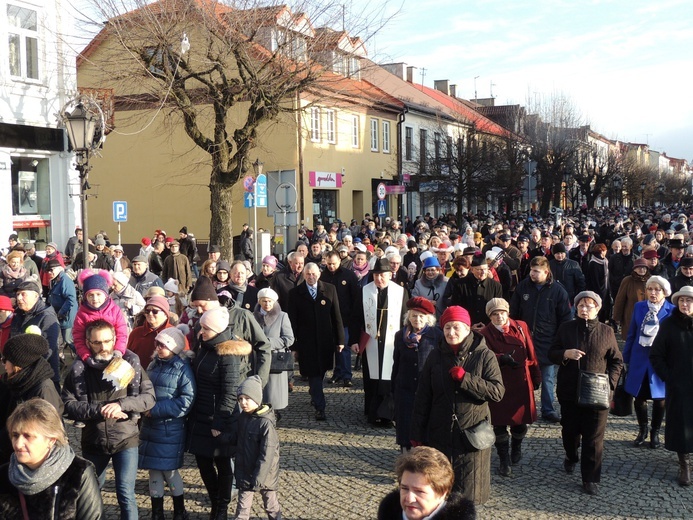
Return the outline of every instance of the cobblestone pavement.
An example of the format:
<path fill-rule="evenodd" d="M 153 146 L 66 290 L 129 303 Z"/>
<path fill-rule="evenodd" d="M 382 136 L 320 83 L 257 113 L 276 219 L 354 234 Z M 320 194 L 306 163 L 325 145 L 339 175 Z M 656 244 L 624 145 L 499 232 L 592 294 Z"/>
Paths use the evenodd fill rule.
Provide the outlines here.
<path fill-rule="evenodd" d="M 636 434 L 635 417 L 610 417 L 606 432 L 604 464 L 599 496 L 587 496 L 580 489 L 579 465 L 573 475 L 567 475 L 562 469 L 563 453 L 560 437 L 560 426 L 540 421 L 531 426 L 523 446 L 524 459 L 512 469 L 512 476 L 504 479 L 496 474 L 498 460 L 494 452 L 492 459 L 492 488 L 490 501 L 478 509 L 481 520 L 504 519 L 693 519 L 693 488 L 680 488 L 675 481 L 677 470 L 676 455 L 663 449 L 633 448 L 632 442 Z M 362 413 L 363 397 L 360 376 L 357 372 L 354 387 L 348 389 L 326 383 L 327 422 L 316 422 L 310 407 L 307 384 L 298 380 L 288 408 L 283 410 L 279 428 L 281 444 L 281 478 L 279 495 L 285 518 L 295 520 L 374 519 L 380 499 L 394 487 L 393 463 L 399 451 L 394 440 L 394 430 L 369 427 Z M 193 458 L 187 454 L 182 474 L 186 485 L 186 500 L 192 519 L 208 519 L 209 504 Z M 150 518 L 146 471 L 139 471 L 137 486 L 141 518 Z M 108 519 L 119 518 L 112 474 L 110 472 L 103 493 Z M 255 518 L 265 518 L 257 495 L 254 506 Z M 166 511 L 172 511 L 172 502 L 166 497 Z M 73 440 L 77 431 L 70 426 L 70 435 Z"/>

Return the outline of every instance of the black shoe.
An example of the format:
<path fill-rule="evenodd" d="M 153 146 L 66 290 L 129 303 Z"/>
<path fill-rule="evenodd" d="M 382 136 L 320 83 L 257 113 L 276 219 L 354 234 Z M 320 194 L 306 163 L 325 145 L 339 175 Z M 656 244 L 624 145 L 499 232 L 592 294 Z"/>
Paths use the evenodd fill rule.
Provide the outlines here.
<path fill-rule="evenodd" d="M 316 420 L 321 421 L 325 421 L 326 419 L 325 411 L 323 410 L 316 410 L 315 415 Z"/>
<path fill-rule="evenodd" d="M 552 412 L 542 416 L 543 419 L 548 422 L 553 423 L 558 423 L 560 422 L 560 418 L 558 414 L 554 412 Z"/>
<path fill-rule="evenodd" d="M 499 475 L 504 477 L 508 477 L 510 476 L 512 472 L 510 467 L 510 463 L 509 456 L 504 456 L 506 457 L 501 457 L 498 471 Z"/>
<path fill-rule="evenodd" d="M 328 380 L 328 383 L 333 384 L 335 384 L 341 382 L 342 380 L 341 378 L 334 376 Z"/>
<path fill-rule="evenodd" d="M 597 483 L 591 482 L 583 482 L 583 489 L 586 494 L 591 495 L 597 495 L 598 493 L 598 487 Z"/>
<path fill-rule="evenodd" d="M 563 463 L 564 471 L 565 469 L 566 473 L 571 474 L 575 471 L 576 462 L 573 462 L 566 458 Z"/>
<path fill-rule="evenodd" d="M 349 388 L 353 386 L 353 383 L 351 379 L 347 379 L 343 381 L 343 386 Z"/>

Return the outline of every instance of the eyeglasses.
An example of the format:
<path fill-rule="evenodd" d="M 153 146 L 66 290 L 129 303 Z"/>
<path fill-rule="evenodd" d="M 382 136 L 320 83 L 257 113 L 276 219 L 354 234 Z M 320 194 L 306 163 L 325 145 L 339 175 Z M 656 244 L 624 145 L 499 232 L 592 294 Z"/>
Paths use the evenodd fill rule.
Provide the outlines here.
<path fill-rule="evenodd" d="M 596 309 L 596 306 L 594 305 L 590 305 L 580 304 L 579 306 L 578 304 L 578 309 L 584 309 L 589 310 Z"/>
<path fill-rule="evenodd" d="M 144 310 L 145 314 L 150 314 L 155 315 L 155 316 L 159 314 L 160 310 L 155 308 L 145 308 Z"/>
<path fill-rule="evenodd" d="M 94 341 L 88 340 L 88 343 L 95 346 L 99 347 L 113 343 L 114 339 L 114 338 L 104 340 L 100 341 Z"/>
<path fill-rule="evenodd" d="M 167 349 L 168 347 L 164 344 L 158 341 L 156 341 L 155 344 L 155 348 L 158 349 Z"/>

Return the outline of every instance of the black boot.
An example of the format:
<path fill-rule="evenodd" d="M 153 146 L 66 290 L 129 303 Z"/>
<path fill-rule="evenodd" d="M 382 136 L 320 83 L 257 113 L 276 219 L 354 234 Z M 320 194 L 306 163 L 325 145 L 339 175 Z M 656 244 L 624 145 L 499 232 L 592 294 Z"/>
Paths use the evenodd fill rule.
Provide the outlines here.
<path fill-rule="evenodd" d="M 228 507 L 231 500 L 231 496 L 233 480 L 233 476 L 224 476 L 220 475 L 218 478 L 219 485 L 219 489 L 216 502 L 216 513 L 214 517 L 210 517 L 210 520 L 228 520 Z"/>
<path fill-rule="evenodd" d="M 522 457 L 521 445 L 523 438 L 518 438 L 512 437 L 511 442 L 511 461 L 512 465 L 516 465 L 521 461 Z"/>
<path fill-rule="evenodd" d="M 638 447 L 642 446 L 645 442 L 647 438 L 648 422 L 648 414 L 647 405 L 646 401 L 635 400 L 634 407 L 639 427 L 639 432 L 634 442 L 634 446 Z"/>
<path fill-rule="evenodd" d="M 511 475 L 510 458 L 509 449 L 509 445 L 507 437 L 504 441 L 498 442 L 498 440 L 495 444 L 500 462 L 498 473 L 504 477 L 508 477 Z"/>
<path fill-rule="evenodd" d="M 185 502 L 184 495 L 180 494 L 182 495 L 177 496 L 173 496 L 174 514 L 173 520 L 188 520 L 189 516 L 185 508 Z"/>
<path fill-rule="evenodd" d="M 664 400 L 653 400 L 653 410 L 651 426 L 650 447 L 652 449 L 657 449 L 661 446 L 659 435 L 659 433 L 664 416 L 665 413 Z"/>
<path fill-rule="evenodd" d="M 151 520 L 165 520 L 164 509 L 164 497 L 150 497 L 151 499 L 152 509 Z"/>
<path fill-rule="evenodd" d="M 691 484 L 690 472 L 689 455 L 686 453 L 678 453 L 679 465 L 679 472 L 677 477 L 677 481 L 680 486 L 690 486 Z"/>
<path fill-rule="evenodd" d="M 356 357 L 356 358 L 353 370 L 356 371 L 357 371 L 361 370 L 362 362 L 362 355 L 360 354 L 359 353 Z"/>

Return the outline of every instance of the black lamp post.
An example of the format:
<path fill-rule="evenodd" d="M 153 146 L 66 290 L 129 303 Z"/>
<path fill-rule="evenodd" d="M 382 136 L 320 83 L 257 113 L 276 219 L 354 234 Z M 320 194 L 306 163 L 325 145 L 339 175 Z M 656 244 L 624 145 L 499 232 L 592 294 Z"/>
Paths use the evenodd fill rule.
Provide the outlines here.
<path fill-rule="evenodd" d="M 645 207 L 645 202 L 644 200 L 646 184 L 643 180 L 640 185 L 641 191 L 641 206 Z"/>
<path fill-rule="evenodd" d="M 82 246 L 83 268 L 87 268 L 89 264 L 89 235 L 88 230 L 87 191 L 90 187 L 88 181 L 88 175 L 91 168 L 89 164 L 90 155 L 95 148 L 94 137 L 100 117 L 86 106 L 81 98 L 68 103 L 61 113 L 62 121 L 67 131 L 71 147 L 76 155 L 76 168 L 79 173 L 80 181 L 80 196 L 82 220 L 82 231 L 83 235 Z M 72 105 L 72 110 L 68 112 L 67 108 Z"/>
<path fill-rule="evenodd" d="M 620 194 L 622 187 L 623 182 L 621 177 L 619 175 L 615 175 L 612 180 L 612 183 L 615 195 L 616 206 L 619 206 Z"/>

